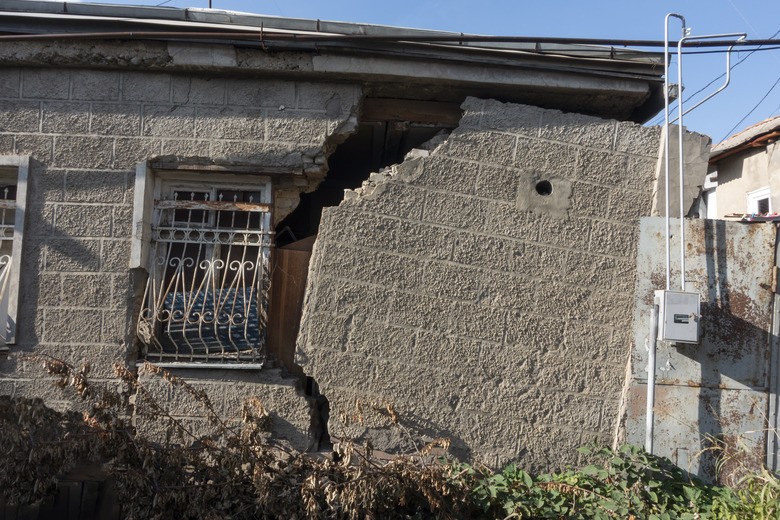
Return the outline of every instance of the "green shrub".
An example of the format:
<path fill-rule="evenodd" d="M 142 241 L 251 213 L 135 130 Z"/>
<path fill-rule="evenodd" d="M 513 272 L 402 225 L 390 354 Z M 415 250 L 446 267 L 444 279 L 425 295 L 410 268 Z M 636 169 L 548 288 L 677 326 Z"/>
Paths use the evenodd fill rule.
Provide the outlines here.
<path fill-rule="evenodd" d="M 765 470 L 746 479 L 743 486 L 735 489 L 704 484 L 695 479 L 690 479 L 667 459 L 649 454 L 636 446 L 624 445 L 617 451 L 594 445 L 577 450 L 595 461 L 577 471 L 570 469 L 562 473 L 532 476 L 512 465 L 505 467 L 503 472 L 495 473 L 486 468 L 478 469 L 468 464 L 450 463 L 447 478 L 468 490 L 473 505 L 484 517 L 495 518 L 550 519 L 569 518 L 573 519 L 696 520 L 719 519 L 730 520 L 778 519 L 780 483 L 776 477 Z"/>

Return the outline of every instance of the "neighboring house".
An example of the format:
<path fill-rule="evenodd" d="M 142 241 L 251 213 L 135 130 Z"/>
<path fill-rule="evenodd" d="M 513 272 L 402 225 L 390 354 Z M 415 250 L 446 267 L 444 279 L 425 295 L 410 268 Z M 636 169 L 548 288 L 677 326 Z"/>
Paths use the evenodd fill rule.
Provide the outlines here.
<path fill-rule="evenodd" d="M 64 409 L 78 406 L 77 395 L 60 392 L 24 355 L 44 354 L 76 364 L 90 361 L 94 380 L 115 385 L 112 362 L 134 369 L 147 359 L 208 390 L 219 413 L 234 415 L 245 397 L 259 397 L 274 419 L 274 435 L 301 450 L 314 446 L 322 433 L 314 397 L 331 401 L 330 430 L 374 437 L 375 445 L 394 450 L 406 441 L 366 424 L 341 424 L 359 402 L 395 406 L 408 430 L 424 438 L 450 437 L 455 455 L 496 464 L 515 458 L 534 468 L 559 467 L 578 444 L 614 434 L 631 335 L 638 218 L 650 214 L 660 192 L 656 178 L 660 130 L 638 126 L 662 108 L 662 55 L 617 48 L 459 41 L 457 34 L 217 11 L 6 0 L 0 9 L 0 132 L 2 311 L 7 325 L 0 368 L 0 393 L 39 398 Z M 203 411 L 155 376 L 138 373 L 149 392 L 196 432 L 209 431 Z M 158 434 L 139 404 L 135 420 L 140 433 Z"/>
<path fill-rule="evenodd" d="M 780 211 L 780 143 L 780 116 L 776 116 L 752 126 L 730 137 L 712 148 L 709 163 L 709 170 L 706 183 L 703 187 L 707 218 L 720 218 L 732 214 L 772 214 Z"/>

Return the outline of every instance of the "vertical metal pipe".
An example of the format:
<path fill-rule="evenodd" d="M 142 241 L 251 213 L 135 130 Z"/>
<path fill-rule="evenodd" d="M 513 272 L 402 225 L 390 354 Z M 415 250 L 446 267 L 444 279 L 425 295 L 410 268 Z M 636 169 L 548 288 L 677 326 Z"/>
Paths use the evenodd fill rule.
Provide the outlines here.
<path fill-rule="evenodd" d="M 684 227 L 685 223 L 684 198 L 684 146 L 683 139 L 684 135 L 683 120 L 683 97 L 682 93 L 683 89 L 682 62 L 682 44 L 686 35 L 684 30 L 681 38 L 678 42 L 677 64 L 678 74 L 678 152 L 679 176 L 680 236 L 680 269 L 681 291 L 685 292 L 685 238 Z"/>
<path fill-rule="evenodd" d="M 655 387 L 656 357 L 656 349 L 658 330 L 659 308 L 659 304 L 654 304 L 652 314 L 651 334 L 648 354 L 647 397 L 646 420 L 646 431 L 645 448 L 647 452 L 653 454 L 654 426 L 654 417 Z"/>
<path fill-rule="evenodd" d="M 769 405 L 767 422 L 766 455 L 766 464 L 769 470 L 777 472 L 780 465 L 778 458 L 780 454 L 780 425 L 778 421 L 780 404 L 780 357 L 777 353 L 780 353 L 780 296 L 776 291 L 773 296 L 772 319 L 772 331 L 769 338 L 770 352 Z M 780 260 L 780 228 L 776 224 L 775 243 L 775 256 L 773 269 L 777 269 L 777 265 Z M 775 270 L 774 279 L 775 284 L 780 283 L 777 279 L 778 274 Z"/>
<path fill-rule="evenodd" d="M 665 141 L 664 145 L 665 159 L 665 178 L 666 202 L 666 290 L 671 290 L 671 229 L 670 210 L 671 206 L 670 201 L 670 156 L 669 97 L 670 84 L 669 79 L 669 21 L 670 17 L 675 17 L 681 20 L 682 24 L 682 35 L 684 38 L 686 29 L 684 17 L 678 14 L 670 13 L 665 16 L 664 59 L 664 117 Z M 682 99 L 681 92 L 678 92 L 678 100 Z"/>
<path fill-rule="evenodd" d="M 670 208 L 669 175 L 670 162 L 669 155 L 669 139 L 670 135 L 669 126 L 669 48 L 668 43 L 669 39 L 669 19 L 672 14 L 667 14 L 665 21 L 664 54 L 664 136 L 665 183 L 666 195 L 666 201 L 665 205 L 666 213 L 665 221 L 666 255 L 666 290 L 670 289 L 671 266 L 670 263 L 671 256 L 670 249 Z"/>

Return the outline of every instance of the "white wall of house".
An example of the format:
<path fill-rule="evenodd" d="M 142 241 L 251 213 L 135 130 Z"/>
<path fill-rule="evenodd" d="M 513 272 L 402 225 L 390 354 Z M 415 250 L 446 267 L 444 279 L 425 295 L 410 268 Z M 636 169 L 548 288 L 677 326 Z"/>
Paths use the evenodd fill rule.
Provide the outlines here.
<path fill-rule="evenodd" d="M 725 158 L 716 164 L 718 185 L 716 189 L 717 205 L 717 218 L 721 218 L 728 214 L 735 213 L 751 213 L 756 211 L 756 203 L 769 193 L 769 202 L 770 212 L 777 212 L 780 208 L 780 143 L 773 143 L 766 146 L 747 150 Z"/>

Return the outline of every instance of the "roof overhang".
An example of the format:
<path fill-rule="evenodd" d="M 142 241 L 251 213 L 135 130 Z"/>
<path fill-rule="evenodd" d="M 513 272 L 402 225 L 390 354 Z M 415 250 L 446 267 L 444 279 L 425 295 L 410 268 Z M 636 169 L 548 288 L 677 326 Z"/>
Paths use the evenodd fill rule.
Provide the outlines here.
<path fill-rule="evenodd" d="M 714 164 L 730 156 L 749 149 L 764 147 L 780 139 L 780 115 L 761 122 L 748 128 L 713 146 L 710 156 L 709 163 Z"/>
<path fill-rule="evenodd" d="M 59 66 L 184 71 L 217 71 L 224 74 L 277 76 L 336 81 L 356 81 L 364 84 L 369 96 L 454 102 L 472 95 L 643 123 L 658 112 L 663 105 L 662 88 L 663 59 L 661 54 L 592 45 L 481 41 L 423 41 L 427 37 L 458 37 L 453 33 L 339 22 L 274 17 L 207 9 L 184 9 L 20 0 L 6 0 L 0 8 L 0 32 L 18 41 L 4 41 L 0 49 L 0 64 L 23 66 Z"/>

